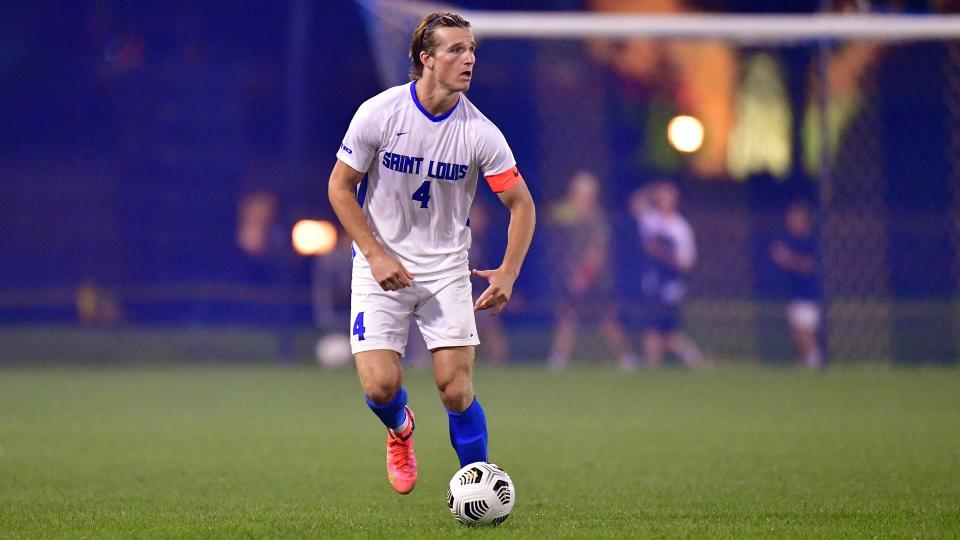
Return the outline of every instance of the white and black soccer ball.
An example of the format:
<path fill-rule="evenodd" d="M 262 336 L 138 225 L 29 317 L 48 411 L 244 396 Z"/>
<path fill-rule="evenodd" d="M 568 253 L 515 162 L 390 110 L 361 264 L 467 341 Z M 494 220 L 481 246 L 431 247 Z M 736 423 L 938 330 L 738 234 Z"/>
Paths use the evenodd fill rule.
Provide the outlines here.
<path fill-rule="evenodd" d="M 489 524 L 498 525 L 507 519 L 515 503 L 515 489 L 512 481 L 508 474 L 495 464 L 483 462 L 475 462 L 465 466 L 455 473 L 450 482 L 447 497 L 448 506 L 454 517 L 459 521 L 466 524 Z"/>

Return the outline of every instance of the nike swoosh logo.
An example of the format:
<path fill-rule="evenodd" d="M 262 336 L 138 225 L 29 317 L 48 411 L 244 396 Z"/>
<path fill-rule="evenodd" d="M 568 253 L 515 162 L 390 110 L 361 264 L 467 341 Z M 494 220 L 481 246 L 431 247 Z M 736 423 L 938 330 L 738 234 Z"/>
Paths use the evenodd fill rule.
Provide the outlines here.
<path fill-rule="evenodd" d="M 408 132 L 399 132 L 395 134 L 397 135 L 395 136 L 399 136 L 397 137 L 410 133 Z"/>

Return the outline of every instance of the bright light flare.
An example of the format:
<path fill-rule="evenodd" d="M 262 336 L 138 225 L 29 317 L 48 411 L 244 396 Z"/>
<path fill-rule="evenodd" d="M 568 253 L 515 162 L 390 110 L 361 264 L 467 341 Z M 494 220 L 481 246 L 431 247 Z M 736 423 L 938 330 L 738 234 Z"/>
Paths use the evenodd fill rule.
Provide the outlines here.
<path fill-rule="evenodd" d="M 331 252 L 337 244 L 337 237 L 338 233 L 336 227 L 328 221 L 303 219 L 297 222 L 292 229 L 292 242 L 295 250 L 302 255 L 321 255 Z"/>
<path fill-rule="evenodd" d="M 668 140 L 675 149 L 681 152 L 690 153 L 697 151 L 702 146 L 704 138 L 704 128 L 702 123 L 696 118 L 692 116 L 680 115 L 675 117 L 669 122 L 667 130 Z"/>

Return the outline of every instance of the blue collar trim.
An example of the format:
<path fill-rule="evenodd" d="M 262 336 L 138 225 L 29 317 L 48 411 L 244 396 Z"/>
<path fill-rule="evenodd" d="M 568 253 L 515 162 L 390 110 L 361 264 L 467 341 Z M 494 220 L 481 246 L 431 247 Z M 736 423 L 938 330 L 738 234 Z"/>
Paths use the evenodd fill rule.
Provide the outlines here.
<path fill-rule="evenodd" d="M 418 99 L 415 88 L 416 80 L 413 80 L 410 85 L 410 91 L 414 103 L 424 116 L 433 122 L 439 122 L 444 120 L 450 116 L 458 107 L 460 100 L 459 98 L 457 102 L 450 110 L 443 114 L 438 116 L 433 115 L 422 106 Z"/>

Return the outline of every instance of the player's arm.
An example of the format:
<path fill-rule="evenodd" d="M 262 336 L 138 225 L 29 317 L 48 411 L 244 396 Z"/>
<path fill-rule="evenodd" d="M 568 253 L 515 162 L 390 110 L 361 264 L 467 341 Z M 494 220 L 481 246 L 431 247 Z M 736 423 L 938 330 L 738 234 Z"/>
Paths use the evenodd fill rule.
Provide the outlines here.
<path fill-rule="evenodd" d="M 392 257 L 376 239 L 372 233 L 361 208 L 356 199 L 356 190 L 363 177 L 363 173 L 356 170 L 342 161 L 338 159 L 331 173 L 328 184 L 328 196 L 332 207 L 343 227 L 353 240 L 370 265 L 372 275 L 384 290 L 397 290 L 411 285 L 413 277 L 396 258 Z"/>
<path fill-rule="evenodd" d="M 524 181 L 521 177 L 513 186 L 497 194 L 510 213 L 510 218 L 506 250 L 501 264 L 497 269 L 487 270 L 474 270 L 474 273 L 488 280 L 490 284 L 477 300 L 475 304 L 476 311 L 492 308 L 492 315 L 496 316 L 504 309 L 511 297 L 513 287 L 531 243 L 536 221 L 535 206 L 531 195 Z"/>
<path fill-rule="evenodd" d="M 659 238 L 646 238 L 644 247 L 651 255 L 676 271 L 685 274 L 691 271 L 697 259 L 694 233 L 688 222 L 679 216 L 666 231 L 670 237 L 669 241 Z"/>
<path fill-rule="evenodd" d="M 669 244 L 660 238 L 648 237 L 643 240 L 643 247 L 648 254 L 664 264 L 677 271 L 685 271 L 686 269 L 681 266 L 675 253 Z"/>
<path fill-rule="evenodd" d="M 788 247 L 785 242 L 778 240 L 773 243 L 770 250 L 771 258 L 781 267 L 785 270 L 796 273 L 812 275 L 816 273 L 816 261 L 813 256 L 797 252 Z"/>

